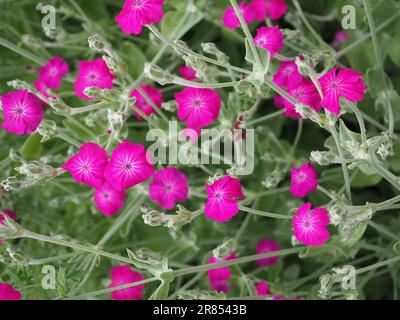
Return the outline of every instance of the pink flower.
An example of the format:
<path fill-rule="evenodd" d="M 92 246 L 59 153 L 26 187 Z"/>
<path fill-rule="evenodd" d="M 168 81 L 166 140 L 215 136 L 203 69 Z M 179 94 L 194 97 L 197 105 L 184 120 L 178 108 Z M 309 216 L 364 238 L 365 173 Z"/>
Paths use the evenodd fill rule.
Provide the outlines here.
<path fill-rule="evenodd" d="M 0 283 L 0 300 L 21 300 L 21 294 L 20 292 L 15 290 L 10 284 L 4 283 Z"/>
<path fill-rule="evenodd" d="M 251 4 L 255 11 L 256 17 L 257 20 L 261 22 L 264 21 L 267 16 L 268 15 L 272 20 L 276 20 L 279 19 L 284 16 L 287 10 L 287 5 L 285 0 L 253 0 L 252 4 Z"/>
<path fill-rule="evenodd" d="M 44 113 L 41 100 L 31 93 L 25 90 L 20 90 L 7 93 L 0 97 L 3 108 L 3 118 L 2 127 L 4 130 L 18 135 L 29 134 L 35 131 L 41 122 L 43 117 L 43 113 Z"/>
<path fill-rule="evenodd" d="M 205 205 L 205 216 L 209 219 L 214 220 L 218 222 L 227 222 L 234 216 L 238 213 L 239 209 L 237 199 L 241 199 L 244 198 L 242 191 L 241 185 L 239 180 L 230 176 L 226 176 L 222 178 L 217 180 L 211 185 L 206 185 L 207 195 L 208 193 L 208 199 Z"/>
<path fill-rule="evenodd" d="M 5 219 L 3 215 L 2 214 L 4 214 L 8 216 L 10 219 L 14 220 L 16 219 L 16 215 L 15 212 L 10 210 L 4 209 L 5 210 L 0 210 L 0 213 L 3 213 L 1 214 L 0 215 L 0 224 L 4 224 Z M 2 242 L 4 241 L 0 240 L 0 245 L 4 243 Z"/>
<path fill-rule="evenodd" d="M 142 31 L 143 26 L 153 24 L 159 23 L 162 19 L 164 14 L 162 8 L 164 0 L 125 0 L 122 11 L 119 14 L 115 19 L 118 24 L 124 33 L 128 35 L 131 34 L 139 35 Z"/>
<path fill-rule="evenodd" d="M 181 76 L 185 79 L 190 81 L 191 80 L 196 79 L 197 75 L 196 72 L 197 71 L 192 68 L 188 66 L 180 66 L 178 69 L 179 72 Z"/>
<path fill-rule="evenodd" d="M 154 174 L 153 179 L 149 186 L 149 190 L 150 198 L 157 202 L 160 207 L 166 209 L 174 209 L 176 201 L 183 202 L 187 200 L 188 194 L 188 183 L 186 175 L 178 169 L 171 167 L 162 169 Z"/>
<path fill-rule="evenodd" d="M 66 163 L 62 165 L 62 168 L 68 171 L 72 176 L 75 181 L 80 184 L 83 183 L 87 184 L 88 186 L 97 187 L 103 183 L 104 179 L 104 171 L 107 165 L 107 160 L 108 156 L 105 150 L 95 143 L 90 142 L 88 143 L 84 143 L 80 148 L 79 152 L 74 156 L 69 159 Z"/>
<path fill-rule="evenodd" d="M 229 29 L 235 29 L 239 27 L 240 26 L 240 22 L 238 17 L 237 16 L 233 7 L 228 7 L 225 11 L 222 19 L 225 26 Z M 246 23 L 247 24 L 249 24 L 253 22 L 255 18 L 255 13 L 252 6 L 247 4 L 246 5 L 246 1 L 243 1 L 243 2 L 239 4 L 239 8 Z"/>
<path fill-rule="evenodd" d="M 110 71 L 107 65 L 103 59 L 99 58 L 100 59 L 85 61 L 80 61 L 78 66 L 79 70 L 78 76 L 74 84 L 74 88 L 77 96 L 82 99 L 93 100 L 93 99 L 84 94 L 84 90 L 89 87 L 96 87 L 100 89 L 113 89 L 113 80 L 115 77 Z"/>
<path fill-rule="evenodd" d="M 51 96 L 48 91 L 50 89 L 46 84 L 45 82 L 39 79 L 34 82 L 33 83 L 34 86 L 36 90 L 40 92 L 41 94 L 47 98 L 49 98 Z M 43 104 L 45 104 L 47 103 L 43 101 Z"/>
<path fill-rule="evenodd" d="M 272 294 L 269 288 L 269 287 L 268 283 L 264 281 L 260 281 L 256 286 L 256 292 L 257 296 L 263 297 L 268 296 Z"/>
<path fill-rule="evenodd" d="M 286 62 L 282 61 L 277 72 L 273 78 L 273 80 L 277 85 L 290 89 L 298 87 L 298 86 L 302 83 L 303 79 L 302 75 L 299 73 L 298 68 L 295 62 L 291 61 Z"/>
<path fill-rule="evenodd" d="M 266 50 L 270 53 L 270 59 L 273 59 L 276 53 L 282 50 L 283 46 L 283 35 L 278 26 L 273 27 L 261 27 L 257 29 L 257 33 L 254 39 L 254 44 L 257 46 Z"/>
<path fill-rule="evenodd" d="M 221 100 L 218 93 L 212 89 L 204 88 L 194 88 L 188 87 L 179 93 L 175 94 L 175 98 L 178 105 L 178 118 L 182 121 L 186 121 L 187 127 L 196 130 L 199 134 L 201 128 L 209 125 L 218 118 L 221 106 Z"/>
<path fill-rule="evenodd" d="M 288 90 L 288 94 L 291 96 L 297 101 L 309 106 L 316 111 L 319 112 L 321 108 L 321 99 L 319 94 L 313 83 L 307 79 L 303 79 L 301 83 L 296 87 L 294 87 Z M 295 110 L 295 106 L 289 101 L 285 99 L 285 108 Z"/>
<path fill-rule="evenodd" d="M 139 91 L 140 90 L 134 89 L 131 94 L 131 97 L 136 97 L 136 99 L 135 106 L 141 110 L 146 116 L 156 113 L 154 109 L 151 104 L 149 104 Z M 156 106 L 160 109 L 162 102 L 163 104 L 163 98 L 161 92 L 159 91 L 154 87 L 150 85 L 141 85 L 141 89 L 144 91 L 154 104 Z M 142 120 L 142 116 L 137 112 L 134 109 L 133 112 L 137 118 L 137 119 Z"/>
<path fill-rule="evenodd" d="M 310 211 L 311 207 L 311 203 L 306 203 L 301 206 L 293 217 L 294 234 L 297 240 L 302 243 L 309 246 L 321 246 L 331 237 L 326 227 L 330 224 L 330 220 L 326 209 L 316 207 Z"/>
<path fill-rule="evenodd" d="M 295 106 L 292 104 L 286 103 L 286 99 L 283 96 L 279 95 L 275 95 L 275 96 L 273 100 L 273 104 L 277 107 L 281 109 L 285 109 L 285 111 L 284 115 L 289 118 L 299 119 L 302 117 L 301 116 L 297 111 L 296 113 Z"/>
<path fill-rule="evenodd" d="M 317 173 L 311 163 L 307 162 L 301 167 L 297 169 L 293 166 L 291 172 L 291 181 L 290 190 L 293 196 L 298 197 L 304 197 L 310 193 L 316 190 L 318 183 L 318 178 Z"/>
<path fill-rule="evenodd" d="M 259 254 L 267 253 L 276 251 L 280 250 L 280 247 L 278 243 L 272 240 L 266 239 L 261 239 L 258 244 L 256 249 L 256 253 Z M 278 256 L 272 256 L 272 257 L 256 260 L 256 264 L 259 266 L 269 266 L 274 265 L 278 262 L 279 258 Z"/>
<path fill-rule="evenodd" d="M 336 32 L 334 36 L 333 43 L 336 46 L 340 44 L 341 43 L 349 41 L 351 38 L 349 34 L 345 31 L 344 30 L 340 30 Z"/>
<path fill-rule="evenodd" d="M 117 191 L 122 191 L 149 179 L 154 174 L 154 167 L 150 160 L 150 155 L 148 155 L 143 145 L 132 143 L 128 141 L 124 141 L 113 150 L 110 161 L 105 170 L 104 175 L 110 185 Z"/>
<path fill-rule="evenodd" d="M 228 285 L 228 281 L 231 277 L 232 273 L 228 267 L 221 267 L 217 268 L 208 270 L 208 279 L 212 289 L 218 292 L 227 292 L 230 290 L 231 286 Z M 208 264 L 212 264 L 224 261 L 232 260 L 237 258 L 236 254 L 232 253 L 231 255 L 222 259 L 217 259 L 214 255 L 208 260 Z"/>
<path fill-rule="evenodd" d="M 338 68 L 334 68 L 319 79 L 323 92 L 324 97 L 320 104 L 332 113 L 339 115 L 340 113 L 340 97 L 345 98 L 352 102 L 357 102 L 363 100 L 366 89 L 366 86 L 361 77 L 361 74 L 350 69 L 343 68 L 338 71 Z"/>
<path fill-rule="evenodd" d="M 104 215 L 109 217 L 112 216 L 123 209 L 126 196 L 124 191 L 120 192 L 115 190 L 109 183 L 105 182 L 95 188 L 94 199 L 95 204 L 99 211 L 103 213 Z"/>
<path fill-rule="evenodd" d="M 112 280 L 109 288 L 117 287 L 144 280 L 143 276 L 138 272 L 134 272 L 128 265 L 114 266 L 111 271 L 111 276 Z M 144 288 L 144 283 L 139 285 L 133 286 L 125 289 L 113 291 L 111 295 L 112 300 L 141 300 Z"/>
<path fill-rule="evenodd" d="M 61 81 L 62 77 L 68 73 L 69 69 L 68 65 L 60 56 L 56 56 L 51 59 L 48 62 L 45 66 L 39 68 L 39 80 L 44 82 L 47 87 L 53 89 L 59 89 L 61 86 Z"/>

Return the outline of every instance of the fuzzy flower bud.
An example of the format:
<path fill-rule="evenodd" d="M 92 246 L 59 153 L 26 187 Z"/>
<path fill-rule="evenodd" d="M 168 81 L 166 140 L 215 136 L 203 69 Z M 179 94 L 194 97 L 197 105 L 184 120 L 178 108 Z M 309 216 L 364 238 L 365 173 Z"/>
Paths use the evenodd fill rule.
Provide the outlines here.
<path fill-rule="evenodd" d="M 219 246 L 213 250 L 213 256 L 217 258 L 219 260 L 227 257 L 232 254 L 231 253 L 236 251 L 237 245 L 236 241 L 233 239 L 229 239 L 223 243 Z"/>
<path fill-rule="evenodd" d="M 146 63 L 144 67 L 144 74 L 149 78 L 154 81 L 158 82 L 161 85 L 165 85 L 173 82 L 174 78 L 174 76 L 169 72 L 157 66 L 154 66 L 150 63 Z"/>
<path fill-rule="evenodd" d="M 51 120 L 43 120 L 38 127 L 37 131 L 42 137 L 41 143 L 42 142 L 44 142 L 56 136 L 57 134 L 57 126 L 55 122 Z"/>

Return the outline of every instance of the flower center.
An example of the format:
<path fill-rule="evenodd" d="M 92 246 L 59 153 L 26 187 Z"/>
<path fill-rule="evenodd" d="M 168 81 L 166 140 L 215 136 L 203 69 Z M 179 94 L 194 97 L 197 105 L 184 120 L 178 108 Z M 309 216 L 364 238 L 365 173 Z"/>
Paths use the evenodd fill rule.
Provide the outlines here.
<path fill-rule="evenodd" d="M 171 192 L 173 190 L 173 186 L 170 184 L 165 184 L 165 189 L 167 192 Z"/>
<path fill-rule="evenodd" d="M 17 116 L 21 116 L 24 112 L 24 110 L 23 106 L 19 105 L 15 108 L 15 113 Z"/>
<path fill-rule="evenodd" d="M 57 68 L 51 68 L 49 71 L 49 75 L 52 76 L 56 76 L 58 72 L 57 73 Z"/>
<path fill-rule="evenodd" d="M 200 108 L 202 105 L 202 100 L 200 98 L 196 98 L 193 100 L 193 104 L 195 108 Z"/>
<path fill-rule="evenodd" d="M 135 9 L 135 10 L 143 8 L 146 2 L 145 0 L 137 0 L 133 2 L 133 9 Z"/>
<path fill-rule="evenodd" d="M 305 174 L 302 172 L 298 174 L 297 179 L 299 182 L 303 182 L 305 181 L 307 177 L 306 174 Z"/>
<path fill-rule="evenodd" d="M 90 78 L 88 79 L 92 81 L 96 80 L 97 76 L 95 73 L 89 73 L 88 78 Z"/>

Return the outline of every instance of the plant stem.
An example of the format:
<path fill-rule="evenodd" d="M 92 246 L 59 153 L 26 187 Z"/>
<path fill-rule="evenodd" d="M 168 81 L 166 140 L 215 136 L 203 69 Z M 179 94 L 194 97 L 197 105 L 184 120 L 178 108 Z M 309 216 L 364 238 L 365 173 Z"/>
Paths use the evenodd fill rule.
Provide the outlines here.
<path fill-rule="evenodd" d="M 292 219 L 292 216 L 280 214 L 266 212 L 257 210 L 240 205 L 239 206 L 239 210 L 253 214 L 261 216 L 279 219 Z"/>
<path fill-rule="evenodd" d="M 368 22 L 370 30 L 373 45 L 378 67 L 380 71 L 384 87 L 385 87 L 385 93 L 384 91 L 385 96 L 388 89 L 387 81 L 386 76 L 384 69 L 383 61 L 376 33 L 375 26 L 368 0 L 363 0 L 364 7 Z M 392 105 L 389 97 L 387 97 L 387 108 L 389 124 L 387 125 L 389 126 L 388 131 L 390 135 L 394 133 L 394 117 Z"/>
<path fill-rule="evenodd" d="M 276 117 L 281 115 L 286 111 L 283 109 L 272 113 L 256 119 L 249 121 L 246 123 L 248 126 L 252 126 L 259 123 Z"/>
<path fill-rule="evenodd" d="M 352 199 L 351 190 L 350 180 L 347 165 L 344 156 L 342 146 L 337 132 L 335 126 L 330 126 L 332 127 L 329 127 L 331 133 L 334 139 L 336 146 L 338 150 L 339 156 L 341 159 L 341 163 L 345 184 L 346 194 L 348 199 L 350 203 L 352 203 Z"/>
<path fill-rule="evenodd" d="M 235 13 L 239 20 L 242 29 L 246 37 L 253 55 L 255 58 L 257 66 L 261 72 L 262 69 L 263 71 L 263 67 L 256 47 L 255 47 L 253 38 L 246 23 L 244 19 L 241 11 L 238 5 L 236 0 L 230 0 L 230 2 L 235 12 Z"/>

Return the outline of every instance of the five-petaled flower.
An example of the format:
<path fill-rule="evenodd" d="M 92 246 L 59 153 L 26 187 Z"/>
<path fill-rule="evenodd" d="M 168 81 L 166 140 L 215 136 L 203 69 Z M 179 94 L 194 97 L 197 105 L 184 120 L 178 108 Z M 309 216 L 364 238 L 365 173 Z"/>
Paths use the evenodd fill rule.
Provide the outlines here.
<path fill-rule="evenodd" d="M 324 244 L 330 237 L 327 227 L 330 222 L 329 216 L 326 209 L 316 207 L 311 211 L 311 203 L 306 203 L 301 206 L 291 220 L 293 220 L 294 235 L 298 241 L 308 246 L 320 246 Z"/>
<path fill-rule="evenodd" d="M 251 4 L 256 15 L 256 19 L 261 22 L 265 21 L 266 17 L 272 18 L 270 19 L 275 20 L 282 18 L 285 14 L 287 10 L 287 5 L 285 0 L 253 0 Z"/>
<path fill-rule="evenodd" d="M 209 219 L 214 220 L 218 222 L 228 222 L 231 218 L 237 214 L 239 210 L 238 199 L 243 199 L 244 197 L 242 190 L 240 181 L 238 179 L 226 176 L 217 180 L 211 185 L 206 184 L 208 199 L 205 205 L 205 216 Z"/>
<path fill-rule="evenodd" d="M 273 78 L 273 81 L 278 85 L 285 88 L 290 89 L 298 87 L 302 82 L 303 80 L 303 76 L 299 73 L 297 64 L 293 61 L 281 61 L 278 69 L 276 73 Z"/>
<path fill-rule="evenodd" d="M 88 186 L 97 187 L 103 183 L 104 179 L 104 171 L 107 164 L 108 155 L 106 151 L 101 147 L 95 143 L 89 142 L 82 145 L 78 153 L 69 159 L 66 163 L 62 165 L 62 168 L 68 171 L 72 176 L 75 181 L 80 184 L 83 183 L 87 184 Z"/>
<path fill-rule="evenodd" d="M 115 77 L 111 72 L 103 59 L 99 58 L 94 60 L 88 61 L 80 61 L 78 66 L 79 70 L 78 76 L 74 84 L 75 94 L 80 98 L 90 100 L 94 99 L 84 94 L 84 89 L 91 87 L 96 87 L 100 89 L 113 89 L 113 80 Z"/>
<path fill-rule="evenodd" d="M 218 119 L 221 107 L 221 100 L 218 93 L 214 90 L 207 88 L 195 88 L 188 87 L 174 96 L 178 105 L 178 117 L 181 121 L 185 121 L 188 128 L 192 129 L 199 133 L 201 128 L 210 125 L 214 120 Z"/>
<path fill-rule="evenodd" d="M 136 98 L 135 106 L 143 112 L 147 116 L 156 113 L 156 111 L 152 105 L 153 103 L 155 107 L 160 108 L 163 102 L 163 98 L 161 92 L 154 87 L 150 85 L 141 85 L 141 89 L 147 96 L 152 102 L 152 104 L 148 102 L 146 98 L 142 95 L 138 89 L 132 90 L 131 96 Z M 137 118 L 137 119 L 142 120 L 142 117 L 139 112 L 133 110 L 133 112 Z"/>
<path fill-rule="evenodd" d="M 183 202 L 187 200 L 188 194 L 188 183 L 186 175 L 178 169 L 171 167 L 167 167 L 156 172 L 153 177 L 153 181 L 149 185 L 149 190 L 150 198 L 157 202 L 160 207 L 166 209 L 174 209 L 176 201 Z"/>
<path fill-rule="evenodd" d="M 258 254 L 268 253 L 280 250 L 280 247 L 278 243 L 272 240 L 266 239 L 261 239 L 258 243 L 257 245 L 256 252 Z M 256 260 L 256 264 L 259 266 L 269 266 L 274 265 L 278 262 L 279 258 L 278 256 L 272 256 L 270 257 Z"/>
<path fill-rule="evenodd" d="M 239 27 L 240 25 L 240 21 L 233 7 L 227 7 L 224 13 L 222 20 L 223 20 L 223 24 L 229 29 L 235 29 Z M 238 6 L 241 13 L 246 24 L 249 24 L 253 22 L 255 18 L 255 12 L 250 4 L 247 4 L 245 0 L 238 5 Z"/>
<path fill-rule="evenodd" d="M 138 272 L 133 271 L 128 265 L 122 265 L 120 266 L 114 266 L 111 271 L 111 277 L 112 281 L 108 288 L 111 288 L 126 285 L 144 280 L 143 276 Z M 116 290 L 111 293 L 111 298 L 114 300 L 141 300 L 142 298 L 144 288 L 144 284 L 140 284 L 138 285 L 119 290 Z"/>
<path fill-rule="evenodd" d="M 124 33 L 129 35 L 130 34 L 138 35 L 142 33 L 143 26 L 159 23 L 162 19 L 164 14 L 162 8 L 164 0 L 126 0 L 123 6 L 122 10 L 119 14 L 115 19 L 118 24 Z"/>
<path fill-rule="evenodd" d="M 218 292 L 222 292 L 226 293 L 233 287 L 229 285 L 228 282 L 232 275 L 231 270 L 227 267 L 220 267 L 208 270 L 208 279 L 212 289 Z M 214 256 L 213 256 L 208 260 L 208 264 L 212 264 L 224 261 L 227 261 L 238 258 L 234 252 L 227 257 L 220 259 Z"/>
<path fill-rule="evenodd" d="M 43 119 L 43 114 L 42 101 L 33 94 L 25 90 L 19 90 L 7 93 L 1 96 L 1 100 L 3 111 L 3 115 L 2 128 L 6 131 L 18 135 L 29 134 L 35 131 Z"/>
<path fill-rule="evenodd" d="M 39 68 L 39 81 L 43 81 L 48 88 L 55 89 L 59 89 L 61 85 L 61 81 L 63 77 L 68 73 L 69 69 L 68 65 L 60 56 L 56 56 L 48 61 L 46 65 Z"/>
<path fill-rule="evenodd" d="M 103 183 L 99 185 L 95 188 L 94 199 L 95 204 L 99 211 L 103 213 L 104 215 L 109 217 L 114 215 L 123 209 L 126 196 L 125 191 L 118 191 L 113 188 L 108 182 L 104 181 Z"/>
<path fill-rule="evenodd" d="M 105 170 L 104 175 L 110 185 L 117 191 L 122 191 L 149 179 L 154 174 L 154 165 L 152 164 L 150 154 L 147 153 L 143 145 L 133 143 L 128 141 L 124 141 L 113 150 L 110 160 Z"/>
<path fill-rule="evenodd" d="M 257 33 L 253 40 L 255 45 L 268 51 L 270 55 L 270 59 L 274 58 L 275 54 L 281 51 L 283 47 L 283 34 L 278 26 L 270 27 L 264 27 L 257 28 Z"/>
<path fill-rule="evenodd" d="M 297 197 L 304 197 L 310 193 L 316 190 L 318 183 L 318 178 L 317 173 L 310 162 L 304 164 L 304 165 L 297 169 L 293 165 L 291 172 L 291 181 L 290 190 L 292 194 Z"/>
<path fill-rule="evenodd" d="M 263 297 L 268 296 L 270 296 L 272 294 L 269 288 L 269 287 L 268 283 L 264 281 L 260 281 L 255 287 L 257 296 Z"/>
<path fill-rule="evenodd" d="M 362 79 L 361 74 L 351 69 L 345 68 L 340 69 L 334 68 L 319 79 L 319 81 L 323 91 L 323 99 L 321 102 L 322 106 L 332 113 L 338 116 L 340 113 L 340 98 L 344 98 L 351 102 L 356 102 L 361 101 L 364 97 L 366 89 L 366 85 Z"/>

